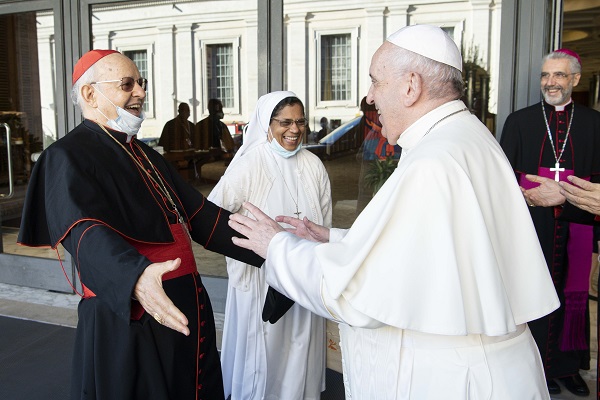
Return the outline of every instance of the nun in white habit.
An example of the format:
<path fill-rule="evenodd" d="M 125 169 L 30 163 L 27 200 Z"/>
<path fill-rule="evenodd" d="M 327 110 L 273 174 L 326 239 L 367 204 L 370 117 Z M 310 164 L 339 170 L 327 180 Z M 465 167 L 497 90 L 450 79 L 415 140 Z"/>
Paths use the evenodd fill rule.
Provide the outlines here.
<path fill-rule="evenodd" d="M 252 399 L 274 399 L 291 400 L 318 399 L 325 388 L 325 368 L 326 356 L 324 319 L 295 304 L 275 323 L 263 322 L 261 315 L 268 287 L 265 281 L 264 270 L 227 258 L 227 268 L 229 277 L 221 355 L 225 396 L 231 395 L 231 400 Z M 318 224 L 330 226 L 332 215 L 330 183 L 326 170 L 319 158 L 301 147 L 306 125 L 303 104 L 292 91 L 279 91 L 264 95 L 259 99 L 244 136 L 244 141 L 225 173 L 208 197 L 210 201 L 235 213 L 248 213 L 241 206 L 246 200 L 258 205 L 270 216 L 283 215 L 305 217 Z"/>

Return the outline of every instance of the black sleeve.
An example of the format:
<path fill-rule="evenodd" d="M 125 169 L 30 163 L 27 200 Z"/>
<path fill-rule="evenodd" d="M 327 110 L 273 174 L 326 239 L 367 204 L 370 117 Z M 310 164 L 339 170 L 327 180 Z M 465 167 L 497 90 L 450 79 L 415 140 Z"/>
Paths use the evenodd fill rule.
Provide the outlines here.
<path fill-rule="evenodd" d="M 131 299 L 135 285 L 144 270 L 151 262 L 133 247 L 111 228 L 99 223 L 88 221 L 84 221 L 73 227 L 63 241 L 63 246 L 72 256 L 80 275 L 81 282 L 95 294 L 97 298 L 107 304 L 114 313 L 126 321 L 130 321 Z"/>
<path fill-rule="evenodd" d="M 216 252 L 254 266 L 259 267 L 264 263 L 264 259 L 251 251 L 234 245 L 232 241 L 232 237 L 245 237 L 229 227 L 228 223 L 231 212 L 217 206 L 213 203 L 206 200 L 202 208 L 191 220 L 192 224 L 193 239 L 204 246 L 208 250 Z M 273 323 L 277 322 L 292 306 L 294 302 L 274 289 L 269 286 L 262 314 L 263 321 Z"/>
<path fill-rule="evenodd" d="M 231 212 L 217 206 L 212 202 L 205 200 L 203 206 L 190 220 L 192 228 L 191 232 L 193 240 L 202 245 L 208 250 L 216 252 L 254 266 L 259 267 L 264 263 L 264 259 L 252 251 L 236 246 L 232 241 L 232 237 L 245 237 L 229 227 L 228 223 Z"/>
<path fill-rule="evenodd" d="M 276 323 L 295 303 L 294 301 L 288 298 L 271 287 L 269 285 L 262 313 L 262 318 L 264 322 L 269 322 L 272 324 Z"/>
<path fill-rule="evenodd" d="M 515 119 L 512 114 L 507 117 L 504 125 L 500 139 L 500 144 L 504 152 L 507 157 L 509 162 L 513 168 L 513 170 L 516 170 L 517 161 L 520 155 L 520 150 L 522 146 L 520 142 L 520 137 Z"/>

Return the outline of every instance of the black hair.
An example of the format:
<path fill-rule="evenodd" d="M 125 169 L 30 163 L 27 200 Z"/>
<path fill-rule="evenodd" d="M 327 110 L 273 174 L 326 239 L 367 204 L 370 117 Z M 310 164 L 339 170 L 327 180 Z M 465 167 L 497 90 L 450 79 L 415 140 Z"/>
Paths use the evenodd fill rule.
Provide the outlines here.
<path fill-rule="evenodd" d="M 304 116 L 304 106 L 302 102 L 299 98 L 295 97 L 286 97 L 279 102 L 273 110 L 272 114 L 271 115 L 271 119 L 277 117 L 277 116 L 281 111 L 284 107 L 298 104 L 299 105 L 300 105 L 302 109 L 302 113 Z"/>

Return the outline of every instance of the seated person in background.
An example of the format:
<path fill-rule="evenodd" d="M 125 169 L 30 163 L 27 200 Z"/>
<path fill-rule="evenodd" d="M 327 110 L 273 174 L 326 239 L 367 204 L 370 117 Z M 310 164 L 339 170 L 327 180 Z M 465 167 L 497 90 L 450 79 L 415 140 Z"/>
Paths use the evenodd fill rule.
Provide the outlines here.
<path fill-rule="evenodd" d="M 159 146 L 163 147 L 164 151 L 183 150 L 193 149 L 192 142 L 192 134 L 194 131 L 194 124 L 188 120 L 190 113 L 190 106 L 186 103 L 180 103 L 178 109 L 178 115 L 173 119 L 168 121 L 163 128 L 159 142 Z"/>
<path fill-rule="evenodd" d="M 214 148 L 221 148 L 223 152 L 223 158 L 230 159 L 233 154 L 234 143 L 230 133 L 226 125 L 221 121 L 224 117 L 222 101 L 216 99 L 209 99 L 208 106 L 209 116 L 203 119 L 197 123 L 195 135 L 193 142 L 194 146 L 198 149 L 207 150 Z"/>
<path fill-rule="evenodd" d="M 317 142 L 328 134 L 328 120 L 326 117 L 322 117 L 320 121 L 320 124 L 321 128 L 316 134 L 315 138 L 315 142 Z"/>

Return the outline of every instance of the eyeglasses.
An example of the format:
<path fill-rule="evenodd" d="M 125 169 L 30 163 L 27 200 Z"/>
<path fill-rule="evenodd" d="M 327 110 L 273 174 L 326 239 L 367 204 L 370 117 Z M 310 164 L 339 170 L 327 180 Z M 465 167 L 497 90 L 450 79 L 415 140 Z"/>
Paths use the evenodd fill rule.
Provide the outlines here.
<path fill-rule="evenodd" d="M 577 73 L 567 73 L 569 74 L 562 72 L 555 72 L 551 74 L 546 72 L 542 72 L 541 75 L 541 80 L 547 80 L 552 76 L 555 80 L 559 81 L 563 81 L 567 79 L 570 75 L 574 75 Z"/>
<path fill-rule="evenodd" d="M 271 118 L 271 120 L 275 120 L 279 123 L 280 127 L 287 128 L 294 124 L 300 129 L 304 129 L 305 128 L 307 123 L 306 119 L 300 119 L 296 120 L 288 119 L 280 120 L 275 118 Z"/>
<path fill-rule="evenodd" d="M 122 77 L 124 78 L 113 80 L 109 80 L 93 82 L 89 84 L 111 83 L 112 82 L 121 82 L 120 87 L 123 90 L 127 92 L 132 92 L 136 82 L 145 92 L 147 88 L 147 79 L 143 78 L 139 78 L 136 80 L 131 77 Z"/>

